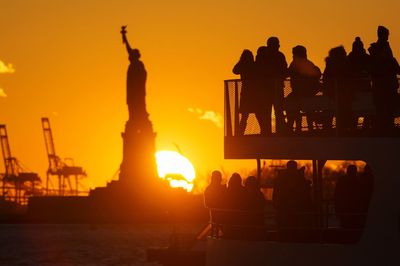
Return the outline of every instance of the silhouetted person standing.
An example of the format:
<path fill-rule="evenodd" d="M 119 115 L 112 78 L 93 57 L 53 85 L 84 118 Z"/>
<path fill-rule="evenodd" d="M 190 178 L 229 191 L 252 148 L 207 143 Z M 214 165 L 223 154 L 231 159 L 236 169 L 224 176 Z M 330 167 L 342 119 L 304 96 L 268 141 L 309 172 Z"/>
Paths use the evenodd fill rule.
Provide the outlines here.
<path fill-rule="evenodd" d="M 330 98 L 335 105 L 336 113 L 336 124 L 339 134 L 343 134 L 348 131 L 354 126 L 353 122 L 352 105 L 354 97 L 354 88 L 349 86 L 350 66 L 345 50 L 343 46 L 339 46 L 331 49 L 329 55 L 326 59 L 326 67 L 323 76 L 324 94 Z M 331 121 L 328 121 L 329 125 L 325 125 L 326 127 L 331 126 Z"/>
<path fill-rule="evenodd" d="M 349 53 L 348 58 L 350 66 L 350 86 L 354 88 L 355 93 L 371 93 L 371 69 L 372 65 L 370 56 L 366 52 L 364 48 L 363 42 L 361 41 L 360 37 L 356 37 L 352 45 L 352 51 Z M 363 128 L 365 129 L 371 127 L 371 117 L 364 117 Z M 357 119 L 355 116 L 355 127 L 357 124 Z"/>
<path fill-rule="evenodd" d="M 373 193 L 374 187 L 374 177 L 372 171 L 372 170 L 368 164 L 366 164 L 363 171 L 360 176 L 359 178 L 360 188 L 360 199 L 361 203 L 360 208 L 360 212 L 362 215 L 362 226 L 364 226 L 366 219 L 368 211 L 371 198 Z"/>
<path fill-rule="evenodd" d="M 376 107 L 377 115 L 376 127 L 378 131 L 384 134 L 390 133 L 394 127 L 394 114 L 397 96 L 397 90 L 399 86 L 397 78 L 397 74 L 400 74 L 400 67 L 397 61 L 394 57 L 388 41 L 389 37 L 389 30 L 383 26 L 379 26 L 377 31 L 378 37 L 377 42 L 371 44 L 370 48 L 368 50 L 371 56 L 372 62 L 372 87 L 374 103 Z"/>
<path fill-rule="evenodd" d="M 127 39 L 126 34 L 126 26 L 123 26 L 121 31 L 123 42 L 126 46 L 129 57 L 130 64 L 128 68 L 127 75 L 127 102 L 129 113 L 129 119 L 138 118 L 147 118 L 148 114 L 146 110 L 145 98 L 146 96 L 146 82 L 147 74 L 143 62 L 139 60 L 141 56 L 138 49 L 132 49 Z"/>
<path fill-rule="evenodd" d="M 244 192 L 244 209 L 256 212 L 259 212 L 254 214 L 251 219 L 253 224 L 259 224 L 257 225 L 263 224 L 263 212 L 265 204 L 265 200 L 264 195 L 261 191 L 256 177 L 254 176 L 250 176 L 246 179 L 245 183 Z"/>
<path fill-rule="evenodd" d="M 264 194 L 261 192 L 259 184 L 255 176 L 250 176 L 245 180 L 244 195 L 244 203 L 245 215 L 244 219 L 247 227 L 246 234 L 247 239 L 263 239 L 265 231 L 264 228 L 264 211 L 265 201 Z"/>
<path fill-rule="evenodd" d="M 261 125 L 259 117 L 261 109 L 260 106 L 263 103 L 260 103 L 260 97 L 258 97 L 257 92 L 255 85 L 255 66 L 254 57 L 251 51 L 246 49 L 242 53 L 239 62 L 234 66 L 233 71 L 234 74 L 240 75 L 242 83 L 240 96 L 240 100 L 239 111 L 241 114 L 241 118 L 239 124 L 239 135 L 244 135 L 246 129 L 249 113 L 255 113 L 259 123 Z"/>
<path fill-rule="evenodd" d="M 288 96 L 286 100 L 294 100 L 294 102 L 300 103 L 301 100 L 307 97 L 312 97 L 317 93 L 320 88 L 320 84 L 319 80 L 321 76 L 321 72 L 319 68 L 313 64 L 310 60 L 307 59 L 307 51 L 304 46 L 298 45 L 292 49 L 293 59 L 288 69 L 292 91 Z M 295 121 L 296 125 L 295 131 L 301 131 L 301 122 L 300 105 L 298 105 L 296 109 L 291 111 L 287 110 L 288 125 L 291 129 Z M 312 131 L 313 118 L 311 114 L 307 114 L 307 121 L 308 129 Z"/>
<path fill-rule="evenodd" d="M 356 37 L 352 45 L 352 51 L 348 54 L 348 58 L 350 66 L 350 78 L 353 79 L 352 86 L 354 86 L 356 91 L 366 92 L 371 91 L 371 81 L 370 83 L 371 75 L 371 59 L 364 48 L 364 45 L 360 38 L 361 37 Z"/>
<path fill-rule="evenodd" d="M 276 129 L 278 133 L 283 133 L 287 131 L 286 123 L 285 123 L 283 111 L 284 90 L 284 81 L 287 76 L 287 63 L 284 54 L 279 51 L 280 44 L 278 37 L 270 37 L 267 41 L 267 46 L 263 46 L 258 48 L 256 60 L 257 84 L 260 90 L 265 90 L 265 96 L 264 103 L 266 112 L 263 116 L 264 126 L 261 126 L 262 135 L 267 135 L 272 133 L 271 126 L 271 116 L 272 106 L 274 106 L 276 121 Z"/>
<path fill-rule="evenodd" d="M 226 205 L 227 209 L 243 209 L 244 207 L 244 200 L 243 202 L 244 194 L 244 188 L 242 184 L 242 180 L 241 176 L 237 173 L 233 173 L 228 182 L 227 190 L 226 195 Z"/>
<path fill-rule="evenodd" d="M 362 222 L 362 216 L 360 215 L 361 207 L 361 201 L 360 184 L 359 179 L 357 175 L 357 168 L 354 164 L 347 167 L 346 175 L 339 177 L 336 184 L 335 193 L 335 208 L 336 214 L 340 221 L 341 227 L 347 229 L 360 229 Z"/>
<path fill-rule="evenodd" d="M 219 209 L 225 208 L 226 186 L 222 185 L 222 177 L 221 172 L 217 171 L 213 171 L 211 177 L 211 181 L 205 190 L 204 195 L 204 202 L 206 207 L 210 209 L 210 221 L 212 225 L 212 235 L 216 236 L 218 232 L 218 224 L 223 223 L 223 218 L 224 214 Z"/>

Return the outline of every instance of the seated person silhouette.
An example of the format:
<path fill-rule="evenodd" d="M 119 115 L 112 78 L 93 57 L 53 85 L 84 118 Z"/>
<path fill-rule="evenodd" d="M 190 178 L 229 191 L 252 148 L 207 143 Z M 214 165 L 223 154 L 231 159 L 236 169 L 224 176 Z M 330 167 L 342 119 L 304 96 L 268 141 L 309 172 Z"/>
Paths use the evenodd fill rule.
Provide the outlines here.
<path fill-rule="evenodd" d="M 245 221 L 243 212 L 245 208 L 244 201 L 245 193 L 244 188 L 242 185 L 242 180 L 241 176 L 237 173 L 233 173 L 228 182 L 227 190 L 226 191 L 225 204 L 226 214 L 225 212 L 226 226 L 223 227 L 224 237 L 231 238 L 242 238 L 243 236 Z"/>
<path fill-rule="evenodd" d="M 218 232 L 220 225 L 218 224 L 224 223 L 223 219 L 224 213 L 220 210 L 225 207 L 226 187 L 221 184 L 222 180 L 222 176 L 220 171 L 213 171 L 211 177 L 211 182 L 206 188 L 204 192 L 204 203 L 206 207 L 210 209 L 210 221 L 212 230 L 211 235 L 214 236 L 218 236 Z"/>
<path fill-rule="evenodd" d="M 262 239 L 265 234 L 264 225 L 264 214 L 265 200 L 264 195 L 261 191 L 256 176 L 250 176 L 245 180 L 244 195 L 244 208 L 247 214 L 245 218 L 246 225 L 248 226 L 246 236 L 249 239 Z"/>
<path fill-rule="evenodd" d="M 360 206 L 360 212 L 362 216 L 362 225 L 360 226 L 364 227 L 370 203 L 374 188 L 374 175 L 373 175 L 371 167 L 367 164 L 366 164 L 359 178 L 360 188 L 360 201 L 361 199 Z"/>
<path fill-rule="evenodd" d="M 354 165 L 349 165 L 347 168 L 346 174 L 338 178 L 336 185 L 335 192 L 335 209 L 336 215 L 339 219 L 341 227 L 344 229 L 359 229 L 362 227 L 363 219 L 362 215 L 360 214 L 361 210 L 361 194 L 359 178 L 357 175 L 357 167 Z M 354 233 L 349 231 L 349 234 Z"/>
<path fill-rule="evenodd" d="M 321 85 L 319 81 L 321 74 L 320 69 L 307 59 L 307 51 L 304 46 L 298 45 L 292 49 L 293 59 L 288 69 L 292 91 L 287 98 L 287 102 L 291 102 L 294 103 L 293 109 L 287 111 L 288 128 L 293 128 L 294 121 L 296 125 L 294 131 L 301 132 L 301 108 L 300 104 L 302 99 L 314 96 L 320 89 Z M 313 130 L 313 117 L 310 113 L 306 115 L 307 120 L 308 130 Z"/>
<path fill-rule="evenodd" d="M 278 231 L 281 239 L 294 238 L 298 235 L 297 231 L 304 228 L 309 225 L 310 217 L 309 213 L 311 210 L 310 187 L 309 182 L 306 181 L 304 177 L 304 167 L 297 169 L 297 162 L 292 160 L 287 162 L 287 169 L 281 171 L 274 182 L 273 199 L 273 205 L 276 211 Z"/>

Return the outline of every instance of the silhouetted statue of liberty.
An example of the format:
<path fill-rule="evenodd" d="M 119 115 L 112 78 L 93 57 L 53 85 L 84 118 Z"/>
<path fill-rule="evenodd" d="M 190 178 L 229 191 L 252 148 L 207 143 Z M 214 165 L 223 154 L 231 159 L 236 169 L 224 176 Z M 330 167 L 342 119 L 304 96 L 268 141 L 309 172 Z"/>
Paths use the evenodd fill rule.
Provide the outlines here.
<path fill-rule="evenodd" d="M 123 140 L 123 159 L 120 168 L 120 181 L 131 183 L 125 187 L 132 187 L 137 189 L 136 193 L 148 194 L 149 189 L 144 189 L 145 186 L 154 187 L 154 183 L 158 180 L 156 173 L 156 168 L 154 155 L 155 153 L 155 139 L 156 135 L 154 131 L 146 109 L 145 97 L 146 95 L 146 80 L 147 74 L 143 62 L 140 61 L 140 53 L 138 49 L 133 49 L 129 43 L 126 36 L 126 26 L 122 26 L 121 30 L 122 38 L 128 52 L 130 64 L 127 73 L 127 102 L 129 113 L 129 118 L 125 125 L 125 130 L 122 134 Z"/>
<path fill-rule="evenodd" d="M 141 56 L 138 49 L 132 49 L 130 45 L 126 36 L 126 26 L 122 26 L 121 32 L 123 40 L 123 42 L 126 46 L 129 57 L 130 64 L 128 68 L 127 75 L 127 102 L 129 113 L 129 119 L 147 117 L 148 115 L 146 108 L 145 100 L 146 92 L 146 82 L 147 74 L 143 62 L 139 60 Z"/>

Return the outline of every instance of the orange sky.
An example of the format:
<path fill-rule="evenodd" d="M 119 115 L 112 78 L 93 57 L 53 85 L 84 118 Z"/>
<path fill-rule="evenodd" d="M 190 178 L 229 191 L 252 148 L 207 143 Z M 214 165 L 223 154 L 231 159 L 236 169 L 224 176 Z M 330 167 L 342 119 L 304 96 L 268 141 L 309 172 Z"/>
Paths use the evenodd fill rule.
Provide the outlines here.
<path fill-rule="evenodd" d="M 228 0 L 179 1 L 175 0 L 163 1 L 37 0 L 0 0 L 0 61 L 14 66 L 15 73 L 0 73 L 0 88 L 8 96 L 0 98 L 0 122 L 7 125 L 13 155 L 17 157 L 32 170 L 44 177 L 47 166 L 47 160 L 40 121 L 41 116 L 48 116 L 52 125 L 57 152 L 63 157 L 74 157 L 76 164 L 83 165 L 89 175 L 88 185 L 103 185 L 110 180 L 119 166 L 122 156 L 122 140 L 120 136 L 127 118 L 127 109 L 125 103 L 125 78 L 128 62 L 119 31 L 121 25 L 128 24 L 128 37 L 134 47 L 139 49 L 148 72 L 147 95 L 147 106 L 157 134 L 157 149 L 175 150 L 174 142 L 179 145 L 185 156 L 192 161 L 199 174 L 204 174 L 222 166 L 231 171 L 250 166 L 255 167 L 255 162 L 228 161 L 223 159 L 223 129 L 209 120 L 201 120 L 195 109 L 223 114 L 223 80 L 236 77 L 230 72 L 244 47 L 254 51 L 263 44 L 268 36 L 275 35 L 280 38 L 282 51 L 286 54 L 287 62 L 291 62 L 291 48 L 298 44 L 306 45 L 309 58 L 323 69 L 323 60 L 330 48 L 343 44 L 348 52 L 355 36 L 360 35 L 366 47 L 376 39 L 376 26 L 382 24 L 391 29 L 390 42 L 395 55 L 400 58 L 400 29 L 398 21 L 400 3 L 396 0 L 366 1 L 274 1 L 257 0 L 237 1 Z"/>

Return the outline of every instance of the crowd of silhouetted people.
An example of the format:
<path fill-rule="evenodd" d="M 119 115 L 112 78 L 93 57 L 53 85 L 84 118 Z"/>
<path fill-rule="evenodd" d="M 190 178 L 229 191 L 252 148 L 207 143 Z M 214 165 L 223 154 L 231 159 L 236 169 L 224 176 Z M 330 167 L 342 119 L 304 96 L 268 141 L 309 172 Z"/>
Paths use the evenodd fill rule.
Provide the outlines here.
<path fill-rule="evenodd" d="M 263 194 L 260 189 L 258 180 L 254 176 L 250 176 L 245 180 L 244 187 L 242 177 L 237 173 L 232 174 L 228 182 L 227 186 L 221 184 L 222 180 L 221 172 L 214 171 L 211 177 L 211 181 L 204 193 L 204 199 L 206 207 L 210 209 L 210 213 L 212 225 L 213 235 L 218 235 L 221 228 L 219 225 L 224 224 L 224 231 L 223 233 L 225 237 L 238 237 L 245 234 L 246 236 L 253 235 L 257 238 L 259 230 L 263 227 L 264 222 L 264 211 L 265 199 Z"/>
<path fill-rule="evenodd" d="M 266 199 L 260 188 L 257 178 L 250 175 L 244 182 L 238 173 L 232 174 L 226 186 L 222 184 L 222 174 L 218 171 L 213 171 L 211 181 L 204 193 L 205 206 L 210 209 L 210 219 L 212 226 L 212 236 L 218 236 L 222 235 L 227 238 L 263 239 L 266 235 L 265 224 L 266 219 L 265 214 Z M 279 170 L 273 185 L 272 203 L 276 228 L 280 239 L 307 238 L 311 232 L 316 232 L 318 227 L 316 221 L 323 213 L 318 214 L 318 208 L 313 201 L 312 183 L 305 178 L 305 167 L 298 168 L 297 161 L 289 160 L 286 165 L 286 169 Z M 345 234 L 351 235 L 355 232 L 359 232 L 363 229 L 373 188 L 373 176 L 370 167 L 366 165 L 363 172 L 358 174 L 356 165 L 349 165 L 346 174 L 337 179 L 334 196 L 334 207 L 337 220 L 341 229 L 351 230 Z M 324 213 L 328 218 L 333 214 Z"/>
<path fill-rule="evenodd" d="M 312 130 L 314 123 L 319 123 L 325 129 L 332 128 L 334 116 L 337 130 L 342 135 L 357 129 L 358 119 L 357 114 L 353 112 L 352 106 L 358 93 L 370 93 L 376 114 L 365 114 L 362 126 L 363 129 L 368 129 L 384 134 L 393 132 L 394 126 L 394 120 L 400 102 L 397 91 L 399 86 L 397 76 L 400 72 L 400 67 L 394 56 L 388 41 L 389 37 L 389 30 L 383 26 L 379 26 L 377 32 L 378 40 L 370 45 L 367 52 L 360 37 L 356 37 L 353 43 L 351 51 L 348 55 L 342 45 L 331 49 L 325 61 L 326 65 L 323 73 L 316 65 L 307 58 L 307 48 L 301 45 L 297 45 L 292 49 L 293 61 L 288 65 L 284 54 L 279 51 L 280 45 L 278 37 L 269 37 L 266 46 L 259 47 L 255 57 L 251 51 L 246 49 L 242 52 L 239 62 L 233 67 L 233 73 L 239 75 L 242 81 L 242 87 L 240 96 L 239 111 L 241 118 L 239 124 L 239 134 L 244 135 L 249 115 L 254 113 L 260 127 L 261 135 L 268 135 L 272 134 L 271 121 L 271 112 L 273 106 L 276 120 L 276 132 L 281 135 L 290 132 L 300 132 L 302 128 L 302 115 L 306 117 L 308 130 Z M 305 99 L 309 99 L 317 96 L 327 98 L 332 106 L 331 110 L 307 110 Z M 292 91 L 285 99 L 284 95 L 284 80 L 289 77 Z"/>

